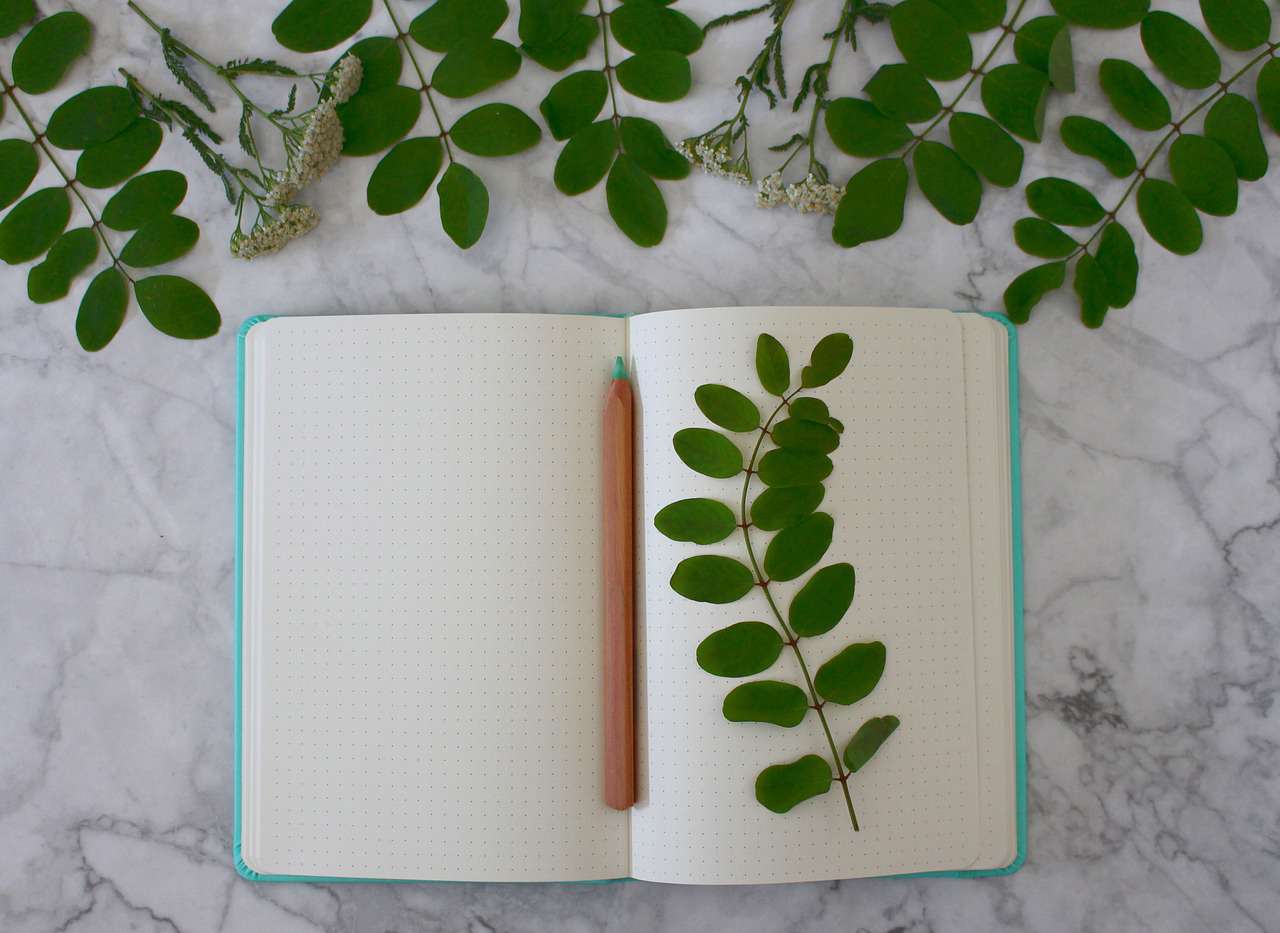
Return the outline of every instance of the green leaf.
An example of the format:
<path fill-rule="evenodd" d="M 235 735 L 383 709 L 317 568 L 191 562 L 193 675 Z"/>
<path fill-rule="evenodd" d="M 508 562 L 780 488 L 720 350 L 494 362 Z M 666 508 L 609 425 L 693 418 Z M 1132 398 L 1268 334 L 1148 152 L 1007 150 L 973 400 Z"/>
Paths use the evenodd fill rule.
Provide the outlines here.
<path fill-rule="evenodd" d="M 586 0 L 521 0 L 518 33 L 521 42 L 537 46 L 546 45 L 555 41 L 566 33 L 585 5 Z"/>
<path fill-rule="evenodd" d="M 782 638 L 772 626 L 758 621 L 748 621 L 737 623 L 712 633 L 697 646 L 697 663 L 704 670 L 712 675 L 724 677 L 746 677 L 765 671 L 776 661 L 783 647 Z"/>
<path fill-rule="evenodd" d="M 704 415 L 715 424 L 730 431 L 739 432 L 755 431 L 760 425 L 760 413 L 758 407 L 747 397 L 733 388 L 717 384 L 704 384 L 695 389 L 695 402 Z"/>
<path fill-rule="evenodd" d="M 1030 255 L 1042 258 L 1052 259 L 1063 258 L 1074 252 L 1078 245 L 1076 241 L 1056 226 L 1040 218 L 1021 218 L 1013 225 L 1015 244 L 1022 250 Z"/>
<path fill-rule="evenodd" d="M 1109 307 L 1107 299 L 1109 291 L 1109 286 L 1106 277 L 1093 256 L 1083 253 L 1077 262 L 1073 287 L 1080 304 L 1082 322 L 1091 329 L 1096 329 L 1102 325 Z"/>
<path fill-rule="evenodd" d="M 1165 96 L 1139 67 L 1128 61 L 1117 59 L 1106 59 L 1100 64 L 1099 77 L 1101 87 L 1115 110 L 1136 128 L 1148 131 L 1158 130 L 1169 124 L 1172 119 L 1171 109 Z"/>
<path fill-rule="evenodd" d="M 367 188 L 367 203 L 375 213 L 384 216 L 400 213 L 413 207 L 424 197 L 438 174 L 445 156 L 439 137 L 414 137 L 397 143 L 379 162 L 370 177 Z"/>
<path fill-rule="evenodd" d="M 878 683 L 883 673 L 886 661 L 886 650 L 882 641 L 850 644 L 819 668 L 814 679 L 814 686 L 818 693 L 828 701 L 844 705 L 855 703 L 870 694 Z"/>
<path fill-rule="evenodd" d="M 853 600 L 856 582 L 856 575 L 853 566 L 847 563 L 838 563 L 823 568 L 816 572 L 793 598 L 788 613 L 788 621 L 795 634 L 802 637 L 815 637 L 831 630 L 843 619 Z"/>
<path fill-rule="evenodd" d="M 763 564 L 766 575 L 773 581 L 787 581 L 795 579 L 816 565 L 830 547 L 835 522 L 829 514 L 819 512 L 808 516 L 795 524 L 778 532 L 770 541 L 767 547 Z"/>
<path fill-rule="evenodd" d="M 755 782 L 755 792 L 758 802 L 775 813 L 786 813 L 803 801 L 827 792 L 832 782 L 830 767 L 824 759 L 810 753 L 790 763 L 770 766 L 761 771 Z"/>
<path fill-rule="evenodd" d="M 51 247 L 45 260 L 31 269 L 28 278 L 28 297 L 34 303 L 47 303 L 65 297 L 74 278 L 92 263 L 98 254 L 99 238 L 91 227 L 82 227 L 70 230 L 60 236 Z"/>
<path fill-rule="evenodd" d="M 1140 30 L 1142 44 L 1154 64 L 1172 82 L 1185 88 L 1203 89 L 1217 82 L 1221 72 L 1221 59 L 1208 39 L 1191 23 L 1171 13 L 1154 10 L 1143 19 Z"/>
<path fill-rule="evenodd" d="M 687 177 L 691 169 L 690 162 L 672 146 L 659 126 L 649 120 L 637 117 L 622 117 L 619 127 L 620 137 L 624 151 L 633 158 L 639 167 L 657 179 L 678 180 Z"/>
<path fill-rule="evenodd" d="M 845 748 L 843 754 L 844 763 L 851 773 L 856 773 L 872 759 L 879 749 L 898 727 L 900 722 L 897 716 L 888 715 L 869 719 L 860 727 Z"/>
<path fill-rule="evenodd" d="M 826 385 L 841 375 L 851 359 L 854 347 L 852 338 L 847 333 L 832 333 L 821 338 L 812 351 L 809 364 L 801 370 L 801 385 L 805 388 L 816 388 Z"/>
<path fill-rule="evenodd" d="M 1050 82 L 1045 74 L 1029 66 L 1019 63 L 1010 63 L 993 68 L 983 78 L 981 86 L 981 100 L 991 117 L 1011 133 L 1033 142 L 1039 142 L 1042 136 Z"/>
<path fill-rule="evenodd" d="M 122 273 L 113 265 L 104 269 L 94 277 L 81 300 L 75 324 L 77 338 L 84 351 L 95 352 L 106 346 L 118 331 L 124 319 L 128 300 L 128 289 L 127 282 Z"/>
<path fill-rule="evenodd" d="M 606 183 L 606 201 L 610 215 L 620 230 L 637 245 L 644 247 L 654 246 L 661 242 L 667 225 L 667 210 L 662 194 L 651 178 L 629 154 L 621 153 L 614 161 Z"/>
<path fill-rule="evenodd" d="M 634 52 L 665 50 L 677 52 L 687 56 L 698 50 L 702 43 L 702 29 L 687 16 L 653 0 L 629 0 L 609 13 L 609 23 L 613 37 L 622 47 Z"/>
<path fill-rule="evenodd" d="M 1027 323 L 1033 309 L 1046 294 L 1061 287 L 1065 279 L 1066 267 L 1065 262 L 1057 261 L 1037 266 L 1022 273 L 1012 281 L 1003 294 L 1003 300 L 1007 315 L 1011 321 L 1018 324 Z"/>
<path fill-rule="evenodd" d="M 272 23 L 272 33 L 282 46 L 296 52 L 316 52 L 331 48 L 355 34 L 366 22 L 372 10 L 372 0 L 292 0 Z"/>
<path fill-rule="evenodd" d="M 553 71 L 561 71 L 578 61 L 586 57 L 595 41 L 600 37 L 601 32 L 595 16 L 578 15 L 569 20 L 567 29 L 556 38 L 544 44 L 535 44 L 525 41 L 521 47 L 529 57 L 543 67 Z M 522 3 L 522 7 L 527 7 L 528 3 Z"/>
<path fill-rule="evenodd" d="M 362 63 L 362 76 L 358 91 L 367 92 L 396 84 L 400 77 L 403 65 L 403 58 L 399 43 L 394 38 L 383 36 L 372 36 L 360 40 L 351 45 L 345 54 L 353 55 Z"/>
<path fill-rule="evenodd" d="M 940 112 L 942 104 L 938 93 L 920 71 L 913 66 L 905 63 L 896 63 L 881 66 L 866 85 L 864 89 L 877 109 L 888 118 L 910 123 L 930 120 Z"/>
<path fill-rule="evenodd" d="M 801 451 L 825 454 L 834 451 L 839 446 L 839 436 L 830 426 L 824 423 L 795 418 L 788 418 L 774 425 L 771 431 L 772 440 L 780 447 Z"/>
<path fill-rule="evenodd" d="M 514 46 L 502 40 L 484 37 L 463 40 L 455 45 L 437 65 L 432 75 L 431 84 L 433 89 L 450 98 L 465 98 L 486 90 L 513 77 L 519 70 L 521 62 L 520 54 Z"/>
<path fill-rule="evenodd" d="M 202 289 L 185 278 L 173 275 L 155 275 L 137 281 L 134 286 L 139 306 L 147 319 L 157 330 L 169 336 L 184 339 L 201 339 L 217 333 L 220 326 L 220 315 L 214 303 Z"/>
<path fill-rule="evenodd" d="M 1280 59 L 1273 59 L 1266 62 L 1259 71 L 1256 83 L 1256 90 L 1259 110 L 1270 127 L 1280 134 Z"/>
<path fill-rule="evenodd" d="M 482 235 L 487 220 L 489 201 L 487 189 L 479 177 L 468 168 L 455 161 L 446 168 L 437 189 L 442 227 L 459 248 L 467 249 L 476 243 Z"/>
<path fill-rule="evenodd" d="M 985 116 L 967 112 L 955 112 L 949 122 L 949 134 L 953 146 L 963 159 L 991 183 L 1006 188 L 1015 185 L 1020 178 L 1024 157 L 1022 146 L 994 121 Z"/>
<path fill-rule="evenodd" d="M 1007 9 L 1007 0 L 935 0 L 938 6 L 950 14 L 965 31 L 971 33 L 984 32 L 994 28 L 1002 23 Z"/>
<path fill-rule="evenodd" d="M 1117 222 L 1111 222 L 1104 229 L 1101 235 L 1095 258 L 1107 281 L 1107 303 L 1113 307 L 1122 308 L 1128 305 L 1135 295 L 1139 268 L 1133 240 L 1127 229 Z"/>
<path fill-rule="evenodd" d="M 174 170 L 159 170 L 140 175 L 132 179 L 109 200 L 103 210 L 101 219 L 106 226 L 119 231 L 135 230 L 152 220 L 171 213 L 184 199 L 188 185 L 185 176 Z"/>
<path fill-rule="evenodd" d="M 680 459 L 693 470 L 704 475 L 717 478 L 730 478 L 742 471 L 742 454 L 738 447 L 730 440 L 718 432 L 702 428 L 686 428 L 676 432 L 673 438 L 673 446 Z"/>
<path fill-rule="evenodd" d="M 1203 240 L 1203 230 L 1194 206 L 1183 192 L 1170 182 L 1156 178 L 1146 178 L 1139 187 L 1137 194 L 1137 207 L 1139 216 L 1148 233 L 1163 247 L 1177 255 L 1188 255 L 1198 250 Z"/>
<path fill-rule="evenodd" d="M 928 78 L 942 81 L 956 79 L 966 74 L 973 65 L 972 47 L 969 39 L 955 18 L 930 0 L 904 0 L 895 6 L 889 15 L 890 28 L 896 45 L 906 61 L 916 67 Z"/>
<path fill-rule="evenodd" d="M 0 260 L 10 264 L 16 264 L 28 261 L 44 254 L 65 229 L 70 217 L 70 202 L 64 186 L 41 188 L 21 200 L 0 222 Z"/>
<path fill-rule="evenodd" d="M 51 144 L 63 149 L 83 149 L 110 139 L 132 124 L 139 114 L 133 98 L 125 88 L 116 86 L 102 86 L 87 89 L 64 101 L 52 114 L 47 124 L 46 137 Z"/>
<path fill-rule="evenodd" d="M 671 102 L 684 97 L 691 87 L 692 75 L 688 59 L 679 53 L 665 50 L 656 50 L 638 53 L 620 62 L 615 69 L 616 78 L 623 89 L 642 99 L 660 102 Z"/>
<path fill-rule="evenodd" d="M 411 21 L 408 34 L 420 45 L 435 52 L 448 52 L 463 40 L 491 38 L 508 17 L 508 8 L 505 0 L 438 0 Z"/>
<path fill-rule="evenodd" d="M 33 145 L 25 140 L 17 139 L 0 139 L 0 209 L 7 207 L 25 192 L 37 173 L 39 166 L 39 157 Z"/>
<path fill-rule="evenodd" d="M 789 402 L 788 411 L 790 418 L 812 421 L 822 423 L 827 423 L 830 417 L 830 412 L 826 404 L 819 399 L 812 397 L 801 397 Z"/>
<path fill-rule="evenodd" d="M 603 120 L 577 131 L 565 146 L 557 160 L 554 172 L 554 180 L 557 188 L 566 195 L 577 195 L 593 188 L 606 174 L 613 163 L 617 150 L 618 140 L 612 120 Z"/>
<path fill-rule="evenodd" d="M 1196 134 L 1183 133 L 1173 142 L 1169 154 L 1169 163 L 1174 182 L 1196 208 L 1205 213 L 1216 216 L 1228 216 L 1236 211 L 1238 200 L 1238 183 L 1234 163 L 1225 149 L 1213 140 Z"/>
<path fill-rule="evenodd" d="M 705 498 L 688 498 L 669 504 L 658 512 L 654 519 L 655 528 L 672 540 L 706 545 L 716 543 L 725 539 L 737 529 L 737 520 L 732 510 L 721 502 Z"/>
<path fill-rule="evenodd" d="M 793 525 L 814 511 L 824 498 L 825 490 L 820 483 L 806 485 L 778 486 L 767 489 L 756 498 L 751 507 L 751 522 L 763 531 L 776 531 Z"/>
<path fill-rule="evenodd" d="M 1062 178 L 1049 177 L 1035 180 L 1028 185 L 1025 191 L 1027 202 L 1033 212 L 1052 223 L 1069 226 L 1087 226 L 1097 223 L 1107 213 L 1094 195 L 1081 185 Z"/>
<path fill-rule="evenodd" d="M 976 216 L 981 202 L 982 184 L 977 174 L 955 151 L 941 143 L 925 140 L 917 145 L 913 157 L 917 181 L 923 194 L 943 217 L 953 224 L 962 225 L 972 222 Z"/>
<path fill-rule="evenodd" d="M 121 261 L 130 266 L 140 268 L 156 266 L 178 258 L 190 251 L 200 236 L 198 225 L 190 219 L 174 215 L 166 215 L 150 221 L 140 228 L 126 243 L 120 254 Z"/>
<path fill-rule="evenodd" d="M 755 355 L 755 365 L 757 374 L 763 388 L 772 395 L 784 396 L 790 386 L 790 367 L 788 355 L 785 349 L 777 339 L 766 333 L 762 333 L 757 340 Z"/>
<path fill-rule="evenodd" d="M 803 720 L 809 709 L 809 702 L 805 692 L 795 685 L 779 681 L 765 680 L 740 685 L 727 694 L 723 703 L 723 716 L 731 722 L 757 722 L 768 723 L 784 727 L 793 727 Z"/>
<path fill-rule="evenodd" d="M 844 424 L 837 419 L 833 417 L 828 419 L 828 424 L 835 430 L 837 434 L 842 434 L 844 431 Z"/>
<path fill-rule="evenodd" d="M 570 74 L 557 82 L 542 101 L 539 108 L 554 139 L 564 141 L 591 123 L 601 111 L 608 95 L 608 82 L 602 71 L 586 70 Z"/>
<path fill-rule="evenodd" d="M 1064 118 L 1060 126 L 1060 133 L 1066 147 L 1077 154 L 1096 159 L 1116 177 L 1123 178 L 1132 174 L 1137 168 L 1136 158 L 1130 146 L 1106 124 L 1091 118 L 1075 115 Z"/>
<path fill-rule="evenodd" d="M 50 90 L 58 84 L 72 63 L 88 49 L 92 30 L 90 21 L 81 14 L 73 11 L 64 11 L 51 15 L 35 24 L 19 44 L 13 55 L 12 66 L 13 83 L 28 94 L 40 94 Z"/>
<path fill-rule="evenodd" d="M 1017 30 L 1014 42 L 1014 52 L 1016 60 L 1045 74 L 1054 88 L 1065 93 L 1072 93 L 1075 89 L 1073 53 L 1069 30 L 1065 19 L 1061 16 L 1047 15 L 1034 18 Z"/>
<path fill-rule="evenodd" d="M 338 105 L 337 112 L 344 129 L 343 154 L 351 156 L 370 155 L 384 150 L 405 136 L 417 121 L 421 108 L 421 92 L 398 84 L 357 94 L 346 102 Z"/>
<path fill-rule="evenodd" d="M 1252 103 L 1246 98 L 1237 94 L 1229 93 L 1222 96 L 1209 111 L 1204 122 L 1204 134 L 1219 144 L 1231 157 L 1237 175 L 1241 180 L 1254 181 L 1263 177 L 1268 169 L 1269 157 L 1261 135 L 1257 115 Z"/>
<path fill-rule="evenodd" d="M 825 125 L 833 143 L 848 154 L 865 157 L 882 156 L 899 149 L 913 138 L 913 134 L 903 121 L 884 116 L 871 101 L 846 97 L 831 101 L 825 109 Z"/>
<path fill-rule="evenodd" d="M 847 249 L 870 241 L 886 238 L 897 232 L 902 226 L 908 181 L 908 175 L 904 160 L 897 158 L 887 158 L 871 162 L 856 173 L 846 185 L 845 192 L 837 208 L 832 231 L 833 241 Z"/>
<path fill-rule="evenodd" d="M 1071 22 L 1090 27 L 1108 29 L 1119 29 L 1135 25 L 1141 21 L 1150 6 L 1150 0 L 1051 0 L 1054 10 Z"/>
<path fill-rule="evenodd" d="M 1267 42 L 1271 28 L 1271 14 L 1265 0 L 1200 0 L 1199 6 L 1205 23 L 1216 38 L 1229 48 L 1238 51 L 1248 51 Z"/>
<path fill-rule="evenodd" d="M 677 566 L 670 581 L 671 588 L 680 595 L 691 600 L 716 604 L 728 604 L 740 599 L 757 584 L 750 569 L 735 559 L 718 555 L 700 555 L 682 560 Z"/>
<path fill-rule="evenodd" d="M 541 136 L 541 130 L 534 121 L 518 108 L 508 103 L 489 103 L 471 110 L 455 122 L 450 130 L 450 138 L 461 150 L 485 157 L 496 157 L 512 155 L 526 150 L 537 144 Z"/>
<path fill-rule="evenodd" d="M 139 119 L 123 131 L 105 142 L 91 146 L 83 151 L 78 158 L 76 168 L 76 180 L 89 188 L 110 188 L 129 178 L 147 164 L 158 150 L 163 137 L 163 131 L 159 125 L 148 119 Z"/>
<path fill-rule="evenodd" d="M 33 0 L 0 0 L 0 38 L 5 38 L 16 32 L 28 21 L 36 15 L 36 10 Z"/>
<path fill-rule="evenodd" d="M 760 459 L 758 472 L 762 482 L 769 486 L 781 487 L 786 486 L 805 486 L 821 482 L 829 476 L 833 467 L 831 460 L 827 456 L 778 448 L 768 452 Z"/>

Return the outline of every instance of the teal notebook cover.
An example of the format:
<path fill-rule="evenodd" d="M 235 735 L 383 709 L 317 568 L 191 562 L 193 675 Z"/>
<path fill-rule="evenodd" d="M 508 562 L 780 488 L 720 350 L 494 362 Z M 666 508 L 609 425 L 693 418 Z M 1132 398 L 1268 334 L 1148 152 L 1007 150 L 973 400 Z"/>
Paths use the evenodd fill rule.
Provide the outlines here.
<path fill-rule="evenodd" d="M 1015 707 L 1016 809 L 1017 843 L 1016 856 L 1010 864 L 1002 868 L 911 873 L 894 877 L 937 877 L 974 878 L 1009 875 L 1019 870 L 1025 862 L 1027 841 L 1027 786 L 1024 632 L 1024 586 L 1018 386 L 1018 346 L 1016 328 L 1004 315 L 991 312 L 956 312 L 978 313 L 999 323 L 1008 333 L 1011 498 L 1011 539 L 1013 574 L 1013 642 Z M 245 319 L 237 335 L 237 388 L 235 466 L 235 637 L 234 780 L 233 803 L 233 861 L 237 872 L 247 880 L 259 882 L 374 883 L 398 884 L 433 883 L 430 879 L 415 880 L 267 874 L 254 871 L 242 859 L 242 712 L 243 512 L 243 476 L 245 381 L 245 342 L 250 329 L 276 315 L 258 315 Z M 621 878 L 576 882 L 583 884 L 604 884 L 635 879 Z"/>

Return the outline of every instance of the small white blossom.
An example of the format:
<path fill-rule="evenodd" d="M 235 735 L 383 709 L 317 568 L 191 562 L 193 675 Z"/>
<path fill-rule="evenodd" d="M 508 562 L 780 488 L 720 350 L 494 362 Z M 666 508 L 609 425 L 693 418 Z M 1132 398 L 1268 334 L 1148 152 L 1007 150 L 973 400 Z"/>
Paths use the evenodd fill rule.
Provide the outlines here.
<path fill-rule="evenodd" d="M 231 238 L 231 251 L 234 257 L 247 260 L 277 252 L 291 241 L 304 235 L 314 229 L 320 219 L 316 211 L 308 206 L 288 205 L 283 208 L 275 220 L 254 228 L 250 233 L 246 234 L 238 230 Z"/>
<path fill-rule="evenodd" d="M 756 199 L 757 206 L 764 208 L 773 208 L 787 200 L 787 195 L 782 184 L 780 171 L 776 171 L 758 180 Z"/>
<path fill-rule="evenodd" d="M 693 149 L 694 161 L 709 175 L 726 178 L 743 185 L 749 185 L 751 181 L 750 176 L 737 167 L 736 162 L 730 163 L 731 152 L 727 145 L 712 145 L 703 140 L 699 140 Z"/>
<path fill-rule="evenodd" d="M 811 172 L 801 183 L 786 185 L 786 198 L 790 206 L 801 213 L 816 212 L 834 214 L 843 194 L 843 187 L 821 182 Z"/>
<path fill-rule="evenodd" d="M 359 89 L 363 76 L 363 66 L 361 60 L 355 55 L 347 54 L 340 60 L 333 86 L 333 99 L 338 103 L 343 103 L 350 99 Z"/>
<path fill-rule="evenodd" d="M 331 99 L 318 104 L 310 113 L 299 150 L 291 158 L 287 169 L 278 179 L 267 194 L 266 203 L 273 205 L 286 204 L 293 200 L 302 189 L 326 173 L 340 158 L 344 140 L 342 124 L 336 112 L 335 102 Z"/>

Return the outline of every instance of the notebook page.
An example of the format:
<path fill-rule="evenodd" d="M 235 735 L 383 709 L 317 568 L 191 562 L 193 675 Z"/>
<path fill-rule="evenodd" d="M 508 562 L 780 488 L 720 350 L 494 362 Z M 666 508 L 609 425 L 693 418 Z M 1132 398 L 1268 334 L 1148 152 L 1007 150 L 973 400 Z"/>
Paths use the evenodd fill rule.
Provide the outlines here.
<path fill-rule="evenodd" d="M 426 314 L 272 319 L 249 330 L 246 542 L 243 857 L 258 872 L 397 879 L 570 880 L 624 876 L 628 869 L 628 818 L 602 805 L 600 644 L 600 416 L 612 358 L 626 347 L 623 321 L 598 317 Z"/>
<path fill-rule="evenodd" d="M 632 875 L 650 880 L 691 883 L 757 883 L 842 878 L 969 866 L 977 854 L 978 792 L 968 491 L 961 326 L 955 315 L 928 311 L 792 308 L 788 309 L 708 309 L 645 315 L 630 320 L 630 346 L 638 388 L 644 483 L 640 503 L 642 633 L 641 803 L 632 814 Z M 839 329 L 855 338 L 854 359 L 842 377 L 817 392 L 846 427 L 822 508 L 835 516 L 835 537 L 823 564 L 847 560 L 858 569 L 858 591 L 848 615 L 830 633 L 800 642 L 812 669 L 850 642 L 881 639 L 889 650 L 885 675 L 874 692 L 854 707 L 826 706 L 839 749 L 867 717 L 895 713 L 903 724 L 878 755 L 850 784 L 863 831 L 853 834 L 839 786 L 779 816 L 754 800 L 754 778 L 762 768 L 810 753 L 830 755 L 814 713 L 794 729 L 724 720 L 722 698 L 738 681 L 713 677 L 696 666 L 695 649 L 702 637 L 735 621 L 771 618 L 757 590 L 728 607 L 691 602 L 672 592 L 667 581 L 678 560 L 701 552 L 745 556 L 739 536 L 709 548 L 670 541 L 653 530 L 653 515 L 668 502 L 703 494 L 736 505 L 742 481 L 703 478 L 680 463 L 670 443 L 676 429 L 708 425 L 694 404 L 693 389 L 703 382 L 723 382 L 764 401 L 753 367 L 756 336 L 768 330 L 791 354 L 794 380 L 817 339 Z M 761 677 L 803 683 L 789 650 Z M 773 586 L 783 608 L 805 578 Z"/>

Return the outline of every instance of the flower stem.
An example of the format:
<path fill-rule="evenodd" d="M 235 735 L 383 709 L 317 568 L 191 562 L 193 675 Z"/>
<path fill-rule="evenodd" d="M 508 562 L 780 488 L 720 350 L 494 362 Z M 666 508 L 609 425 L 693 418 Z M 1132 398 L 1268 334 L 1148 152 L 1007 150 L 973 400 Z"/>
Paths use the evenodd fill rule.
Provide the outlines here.
<path fill-rule="evenodd" d="M 16 87 L 0 72 L 0 86 L 32 134 L 34 143 L 41 149 L 49 163 L 52 164 L 64 181 L 64 187 L 72 193 L 80 202 L 90 219 L 92 228 L 111 258 L 112 264 L 131 284 L 134 280 L 120 260 L 103 230 L 103 226 L 99 217 L 85 196 L 76 180 L 63 167 L 56 158 L 43 133 L 37 130 L 36 126 L 19 99 Z"/>
<path fill-rule="evenodd" d="M 446 155 L 450 163 L 454 162 L 449 139 L 449 135 L 436 104 L 431 90 L 431 86 L 418 62 L 413 49 L 408 40 L 408 34 L 402 28 L 389 1 L 382 0 L 396 34 L 395 38 L 408 57 L 419 80 L 420 89 L 427 101 L 439 131 L 438 135 L 443 142 Z"/>
<path fill-rule="evenodd" d="M 784 620 L 773 598 L 756 556 L 751 539 L 747 500 L 751 481 L 764 439 L 769 433 L 769 428 L 777 416 L 801 390 L 797 390 L 789 396 L 785 396 L 761 428 L 747 467 L 742 491 L 740 507 L 744 540 L 752 569 L 776 620 L 786 637 L 785 643 L 791 647 L 803 675 L 811 701 L 811 706 L 817 713 L 830 750 L 837 775 L 836 779 L 841 786 L 853 830 L 860 830 L 848 785 L 849 774 L 845 770 L 824 711 L 824 702 L 819 698 L 812 678 L 799 646 L 798 637 Z"/>

